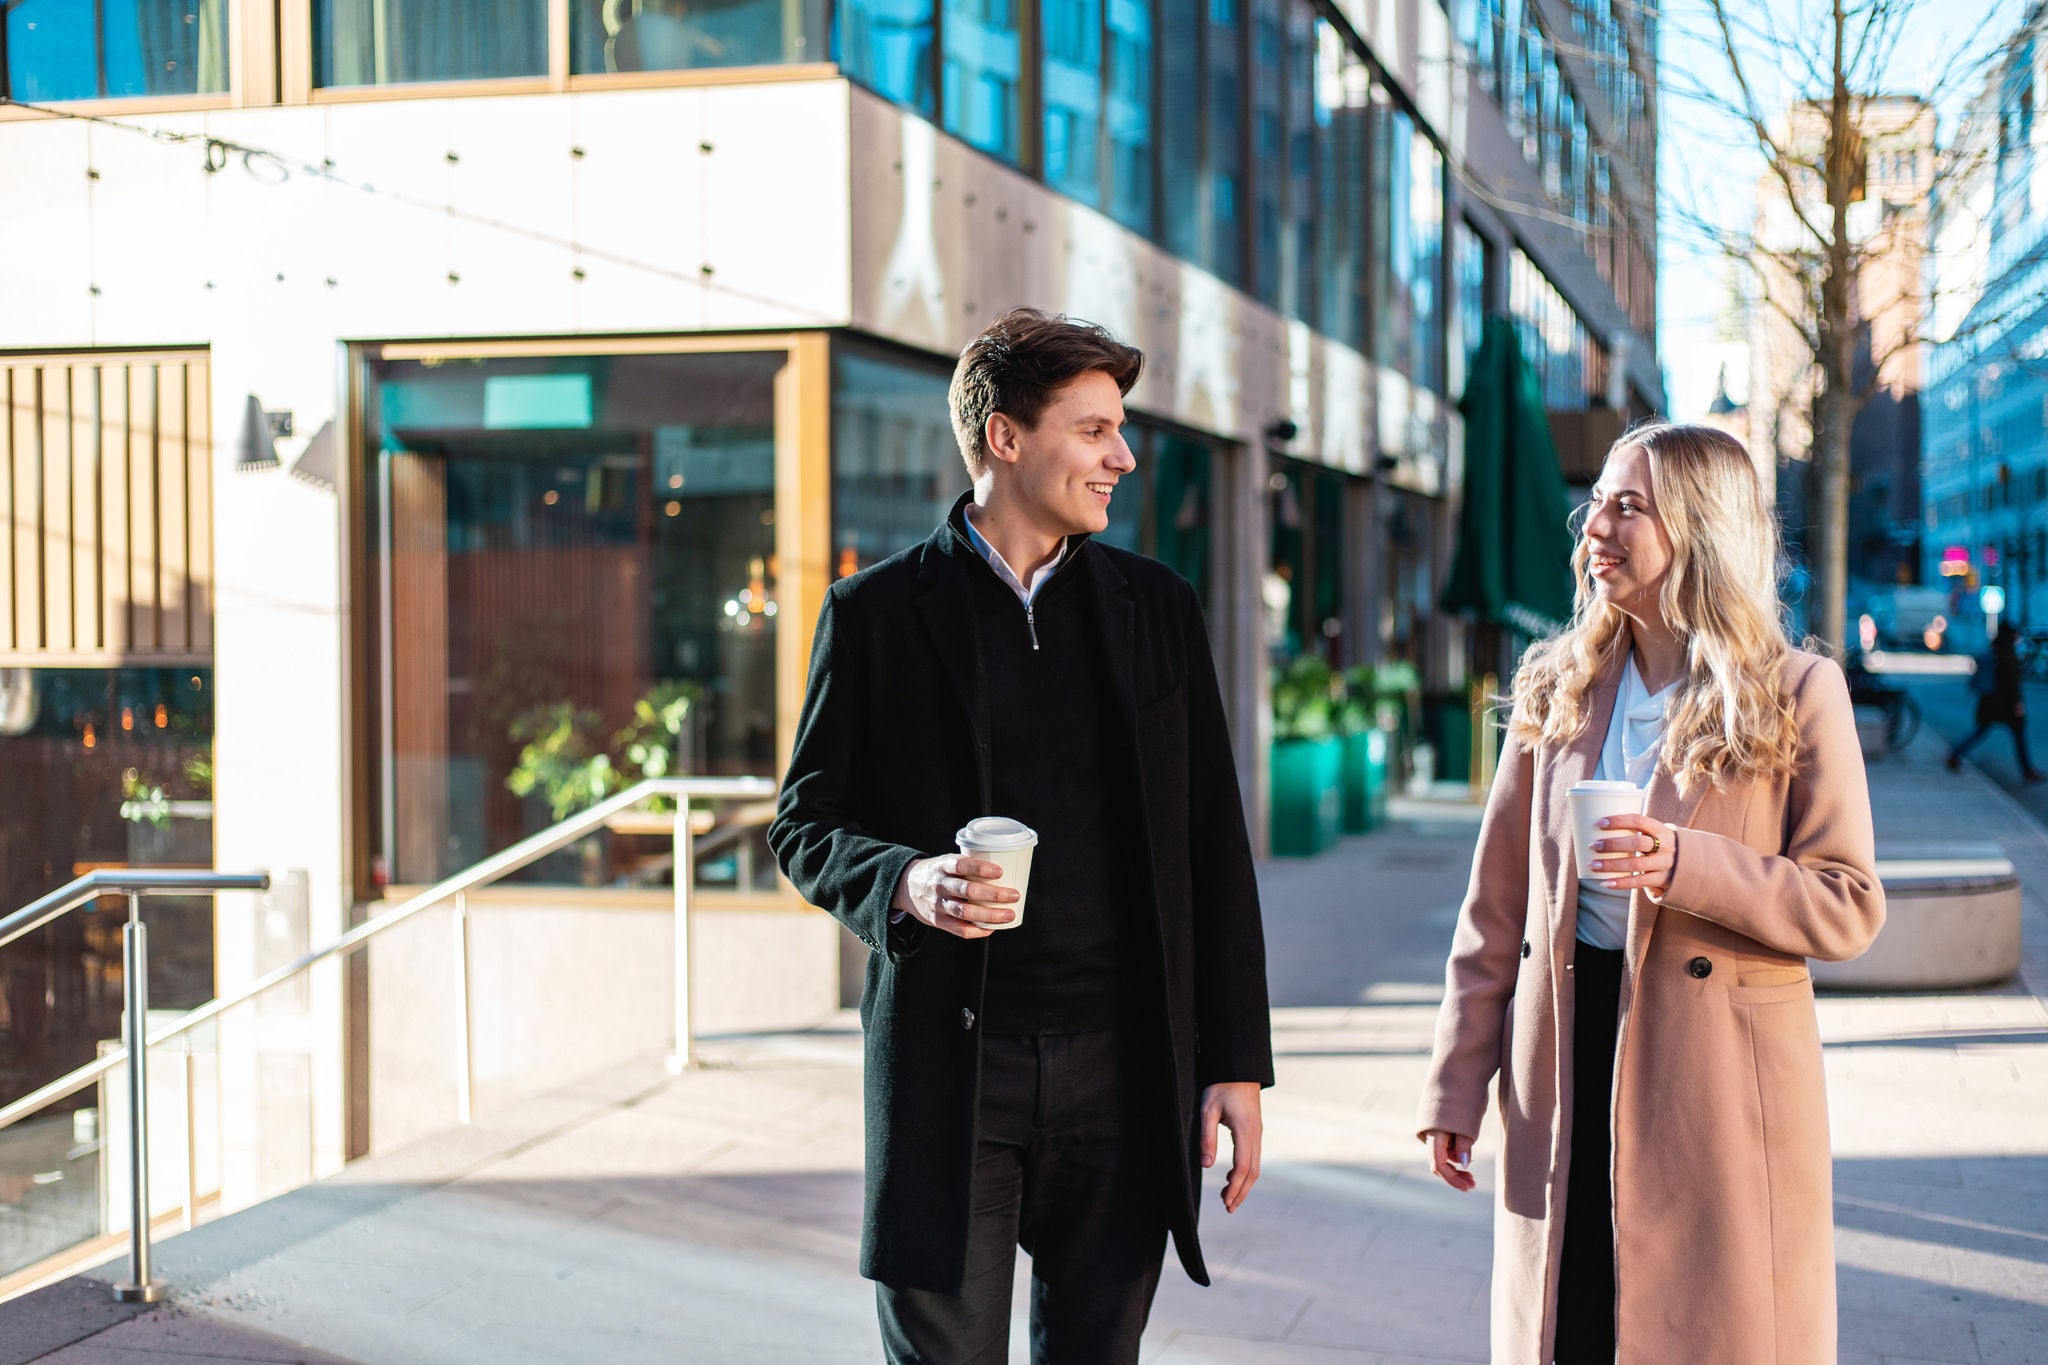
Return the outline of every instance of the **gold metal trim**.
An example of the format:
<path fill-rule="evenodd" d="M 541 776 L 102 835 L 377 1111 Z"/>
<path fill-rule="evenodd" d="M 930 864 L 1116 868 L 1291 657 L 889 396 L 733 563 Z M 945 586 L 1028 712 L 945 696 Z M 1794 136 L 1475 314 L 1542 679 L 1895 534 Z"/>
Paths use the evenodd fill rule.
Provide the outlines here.
<path fill-rule="evenodd" d="M 582 91 L 781 83 L 839 79 L 842 73 L 834 63 L 781 64 L 723 68 L 693 68 L 659 71 L 572 73 L 567 78 L 567 90 Z"/>
<path fill-rule="evenodd" d="M 701 354 L 705 353 L 789 351 L 800 333 L 705 333 L 685 335 L 633 336 L 576 336 L 542 339 L 495 339 L 464 341 L 427 341 L 366 344 L 363 351 L 365 359 L 402 360 L 443 360 L 564 357 L 594 355 Z"/>

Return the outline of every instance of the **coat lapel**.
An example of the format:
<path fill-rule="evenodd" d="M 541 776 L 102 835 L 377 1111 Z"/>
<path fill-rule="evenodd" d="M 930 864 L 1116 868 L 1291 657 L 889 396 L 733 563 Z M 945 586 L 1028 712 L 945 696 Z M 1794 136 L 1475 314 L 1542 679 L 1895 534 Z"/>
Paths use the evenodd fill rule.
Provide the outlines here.
<path fill-rule="evenodd" d="M 1654 773 L 1650 786 L 1646 813 L 1652 818 L 1677 828 L 1690 825 L 1711 787 L 1703 781 L 1687 794 L 1681 794 L 1672 775 L 1660 764 Z M 1631 893 L 1631 910 L 1625 951 L 1627 979 L 1634 979 L 1642 964 L 1662 908 L 1639 889 Z"/>

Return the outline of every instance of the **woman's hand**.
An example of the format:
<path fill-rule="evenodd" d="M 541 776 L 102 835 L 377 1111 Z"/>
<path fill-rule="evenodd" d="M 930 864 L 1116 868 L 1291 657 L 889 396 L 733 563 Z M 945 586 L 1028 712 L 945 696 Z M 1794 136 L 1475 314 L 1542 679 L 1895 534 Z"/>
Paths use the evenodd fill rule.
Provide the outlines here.
<path fill-rule="evenodd" d="M 1475 1188 L 1476 1180 L 1469 1170 L 1473 1141 L 1471 1137 L 1449 1133 L 1443 1130 L 1429 1130 L 1425 1135 L 1428 1146 L 1432 1172 L 1453 1188 L 1466 1193 Z"/>
<path fill-rule="evenodd" d="M 1641 888 L 1654 897 L 1661 897 L 1668 888 L 1670 873 L 1675 864 L 1675 830 L 1671 826 L 1645 815 L 1622 814 L 1600 820 L 1600 828 L 1611 832 L 1592 843 L 1594 853 L 1610 855 L 1592 863 L 1603 887 L 1614 891 Z"/>

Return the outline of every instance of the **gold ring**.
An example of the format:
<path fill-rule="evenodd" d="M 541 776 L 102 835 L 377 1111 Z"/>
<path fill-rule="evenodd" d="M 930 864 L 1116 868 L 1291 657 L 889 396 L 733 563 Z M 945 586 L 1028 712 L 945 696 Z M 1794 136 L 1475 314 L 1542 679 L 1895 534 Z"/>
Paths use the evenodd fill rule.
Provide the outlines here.
<path fill-rule="evenodd" d="M 1661 851 L 1661 836 L 1652 834 L 1652 845 L 1649 854 L 1654 855 Z"/>

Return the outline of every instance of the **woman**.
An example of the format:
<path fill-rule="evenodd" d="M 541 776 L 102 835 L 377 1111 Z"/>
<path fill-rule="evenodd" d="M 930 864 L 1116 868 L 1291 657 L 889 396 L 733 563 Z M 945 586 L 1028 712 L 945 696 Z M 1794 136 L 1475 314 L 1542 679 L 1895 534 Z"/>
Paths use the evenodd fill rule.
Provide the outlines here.
<path fill-rule="evenodd" d="M 1953 749 L 1945 762 L 1949 771 L 1959 771 L 1965 756 L 2000 723 L 2010 728 L 2024 781 L 2030 784 L 2048 781 L 2048 774 L 2041 773 L 2032 762 L 2025 735 L 2026 710 L 2023 697 L 2024 671 L 2017 653 L 2017 633 L 2008 625 L 2002 625 L 1994 636 L 1988 689 L 1980 696 L 1975 713 L 1975 728 L 1971 735 Z"/>
<path fill-rule="evenodd" d="M 1661 424 L 1628 432 L 1608 455 L 1573 556 L 1578 602 L 1569 628 L 1528 651 L 1513 686 L 1513 710 L 1453 947 L 1419 1123 L 1434 1172 L 1458 1190 L 1473 1189 L 1469 1157 L 1496 1071 L 1504 1129 L 1494 1250 L 1492 1356 L 1495 1365 L 1624 1361 L 1624 1365 L 1816 1365 L 1836 1359 L 1830 1163 L 1822 1058 L 1806 958 L 1849 959 L 1867 947 L 1884 920 L 1866 781 L 1845 679 L 1838 665 L 1787 644 L 1775 590 L 1778 536 L 1746 451 L 1713 428 Z M 1595 885 L 1579 883 L 1566 791 L 1593 777 L 1648 785 L 1647 814 L 1602 821 Z"/>

